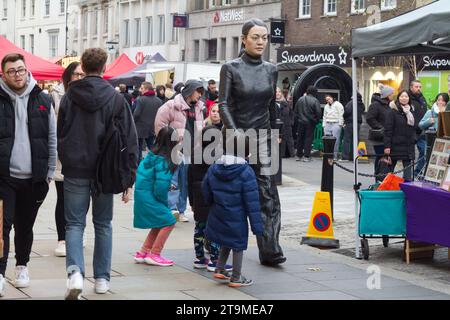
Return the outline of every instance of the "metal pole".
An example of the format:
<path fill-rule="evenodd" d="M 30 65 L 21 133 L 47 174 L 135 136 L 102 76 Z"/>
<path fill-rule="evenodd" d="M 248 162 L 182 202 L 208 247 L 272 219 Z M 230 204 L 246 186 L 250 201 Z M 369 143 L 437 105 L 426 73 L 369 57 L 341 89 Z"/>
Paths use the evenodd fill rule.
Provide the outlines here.
<path fill-rule="evenodd" d="M 353 148 L 354 162 L 355 182 L 354 180 L 355 196 L 354 204 L 355 210 L 355 258 L 361 259 L 360 247 L 359 234 L 359 201 L 357 191 L 356 189 L 358 184 L 358 154 L 357 149 L 358 139 L 357 106 L 357 62 L 356 58 L 352 58 L 352 79 L 353 113 Z"/>
<path fill-rule="evenodd" d="M 65 18 L 65 56 L 68 56 L 68 8 L 69 0 L 66 0 L 66 4 L 65 13 L 66 11 Z"/>
<path fill-rule="evenodd" d="M 333 163 L 334 151 L 334 146 L 337 141 L 335 137 L 331 136 L 323 136 L 323 146 L 324 150 L 323 159 L 322 171 L 321 186 L 321 191 L 330 193 L 331 206 L 332 212 L 332 219 L 334 222 L 334 199 L 333 194 L 334 180 L 333 182 L 334 176 L 334 167 Z"/>

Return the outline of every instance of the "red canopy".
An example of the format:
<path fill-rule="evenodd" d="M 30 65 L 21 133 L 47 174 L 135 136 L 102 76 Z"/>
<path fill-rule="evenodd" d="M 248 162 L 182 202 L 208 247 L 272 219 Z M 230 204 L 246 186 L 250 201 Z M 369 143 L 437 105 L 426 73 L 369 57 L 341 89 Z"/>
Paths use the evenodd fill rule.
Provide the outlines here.
<path fill-rule="evenodd" d="M 128 72 L 137 67 L 137 65 L 125 54 L 120 55 L 115 61 L 106 67 L 106 70 L 104 75 L 104 79 L 108 79 L 119 76 L 123 74 Z"/>
<path fill-rule="evenodd" d="M 0 36 L 0 61 L 6 55 L 12 53 L 19 53 L 24 55 L 26 64 L 28 69 L 36 80 L 57 80 L 61 79 L 62 73 L 64 72 L 64 68 L 32 54 L 16 46 L 8 40 L 2 36 Z"/>

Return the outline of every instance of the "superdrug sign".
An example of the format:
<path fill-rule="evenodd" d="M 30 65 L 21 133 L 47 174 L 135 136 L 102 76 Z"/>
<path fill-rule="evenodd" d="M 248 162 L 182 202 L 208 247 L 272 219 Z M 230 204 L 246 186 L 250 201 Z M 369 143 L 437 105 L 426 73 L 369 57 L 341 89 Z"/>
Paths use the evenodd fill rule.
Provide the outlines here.
<path fill-rule="evenodd" d="M 311 66 L 322 63 L 328 63 L 344 67 L 351 67 L 351 52 L 348 48 L 337 46 L 325 46 L 323 47 L 286 47 L 278 49 L 277 60 L 278 63 L 300 63 L 306 66 Z"/>

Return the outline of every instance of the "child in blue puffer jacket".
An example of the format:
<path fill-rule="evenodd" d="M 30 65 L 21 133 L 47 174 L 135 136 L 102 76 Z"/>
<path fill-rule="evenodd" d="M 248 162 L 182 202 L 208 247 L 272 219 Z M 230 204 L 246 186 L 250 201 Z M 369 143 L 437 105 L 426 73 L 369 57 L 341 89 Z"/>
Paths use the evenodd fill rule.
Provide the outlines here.
<path fill-rule="evenodd" d="M 248 221 L 249 219 L 252 231 L 255 235 L 263 235 L 263 225 L 260 208 L 258 188 L 255 173 L 245 159 L 230 155 L 222 155 L 208 170 L 202 184 L 202 189 L 205 201 L 211 207 L 206 228 L 206 239 L 221 245 L 219 257 L 214 274 L 214 278 L 222 280 L 229 280 L 229 287 L 235 287 L 248 286 L 252 284 L 252 280 L 247 279 L 241 275 L 243 256 L 243 251 L 247 249 L 248 243 Z M 233 271 L 231 276 L 225 269 L 225 264 L 232 249 L 233 253 Z"/>

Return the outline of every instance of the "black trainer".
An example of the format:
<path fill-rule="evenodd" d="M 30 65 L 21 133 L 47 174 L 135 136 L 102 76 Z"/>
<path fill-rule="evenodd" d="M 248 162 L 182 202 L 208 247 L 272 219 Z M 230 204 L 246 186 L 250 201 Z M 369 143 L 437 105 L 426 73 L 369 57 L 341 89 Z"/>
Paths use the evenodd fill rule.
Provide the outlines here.
<path fill-rule="evenodd" d="M 240 279 L 233 279 L 233 278 L 230 280 L 229 287 L 231 287 L 235 288 L 249 286 L 253 284 L 253 281 L 249 279 L 247 279 L 243 276 L 241 276 Z"/>

